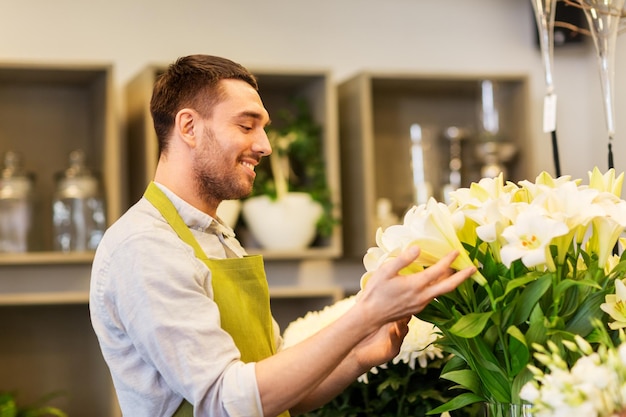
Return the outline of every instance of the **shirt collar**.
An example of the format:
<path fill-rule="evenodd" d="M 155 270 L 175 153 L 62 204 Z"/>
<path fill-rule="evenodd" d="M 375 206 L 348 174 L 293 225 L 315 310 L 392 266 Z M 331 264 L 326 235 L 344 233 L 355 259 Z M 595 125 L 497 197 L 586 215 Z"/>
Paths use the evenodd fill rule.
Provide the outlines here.
<path fill-rule="evenodd" d="M 229 237 L 235 237 L 235 234 L 233 230 L 222 222 L 220 218 L 214 218 L 186 202 L 172 191 L 162 184 L 155 182 L 155 183 L 166 195 L 170 200 L 187 226 L 192 229 L 204 232 L 219 234 Z"/>

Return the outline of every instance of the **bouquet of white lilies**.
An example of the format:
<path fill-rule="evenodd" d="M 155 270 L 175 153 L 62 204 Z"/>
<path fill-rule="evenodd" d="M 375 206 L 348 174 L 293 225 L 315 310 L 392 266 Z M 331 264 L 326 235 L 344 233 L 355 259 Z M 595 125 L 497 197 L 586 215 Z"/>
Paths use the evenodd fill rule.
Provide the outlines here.
<path fill-rule="evenodd" d="M 593 342 L 595 335 L 592 319 L 601 320 L 606 327 L 611 314 L 615 327 L 626 325 L 626 310 L 621 303 L 626 300 L 626 288 L 620 281 L 626 273 L 626 261 L 613 253 L 626 225 L 626 203 L 620 196 L 624 175 L 615 176 L 613 169 L 604 174 L 595 168 L 589 175 L 588 186 L 567 176 L 555 178 L 544 172 L 533 181 L 505 182 L 502 177 L 488 178 L 451 193 L 452 204 L 448 205 L 432 200 L 408 210 L 402 223 L 379 230 L 376 237 L 377 246 L 370 249 L 364 258 L 365 272 L 361 286 L 367 285 L 368 278 L 380 265 L 395 257 L 411 244 L 421 247 L 420 257 L 405 270 L 410 272 L 426 268 L 452 250 L 461 251 L 453 266 L 458 270 L 473 264 L 478 270 L 471 280 L 466 281 L 454 291 L 431 302 L 417 317 L 436 326 L 444 336 L 436 342 L 454 356 L 447 362 L 442 375 L 462 389 L 454 399 L 434 411 L 449 411 L 475 403 L 502 404 L 521 404 L 520 389 L 534 377 L 527 365 L 538 365 L 533 356 L 535 346 L 545 346 L 549 339 L 559 346 L 564 362 L 572 364 L 577 356 L 562 347 L 579 336 Z"/>

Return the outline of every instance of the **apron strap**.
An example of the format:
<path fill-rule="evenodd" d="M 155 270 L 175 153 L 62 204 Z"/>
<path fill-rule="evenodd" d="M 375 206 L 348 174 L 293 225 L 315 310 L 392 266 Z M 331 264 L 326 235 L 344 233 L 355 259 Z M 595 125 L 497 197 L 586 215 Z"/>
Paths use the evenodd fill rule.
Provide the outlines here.
<path fill-rule="evenodd" d="M 156 206 L 157 204 L 161 213 L 177 234 L 181 239 L 191 245 L 197 258 L 206 259 L 206 255 L 194 237 L 190 230 L 179 215 L 175 207 L 171 201 L 158 187 L 154 182 L 150 182 L 144 194 L 144 196 Z"/>
<path fill-rule="evenodd" d="M 237 336 L 236 332 L 230 332 L 242 355 L 248 355 L 251 361 L 270 355 L 274 352 L 273 336 L 269 303 L 269 295 L 267 291 L 267 284 L 262 263 L 262 257 L 258 256 L 243 258 L 208 259 L 201 247 L 171 201 L 165 194 L 154 182 L 151 181 L 143 195 L 157 208 L 179 237 L 193 248 L 195 256 L 206 264 L 215 274 L 230 270 L 255 270 L 259 268 L 263 272 L 262 280 L 256 282 L 265 284 L 263 286 L 253 285 L 253 287 L 264 291 L 261 295 L 267 304 L 265 307 L 257 302 L 249 302 L 245 307 L 245 311 L 252 315 L 253 329 L 266 329 L 268 340 L 267 345 L 263 346 L 256 344 L 251 347 L 242 343 L 248 341 L 248 333 L 242 338 Z M 242 319 L 225 313 L 223 307 L 228 304 L 223 295 L 220 302 L 219 294 L 230 294 L 233 286 L 248 286 L 249 280 L 238 275 L 236 283 L 229 280 L 222 280 L 218 291 L 213 281 L 215 300 L 220 310 L 222 320 L 228 319 L 225 330 L 232 329 L 240 323 Z M 172 417 L 194 417 L 194 406 L 184 399 Z M 286 411 L 278 417 L 289 417 L 290 413 Z M 263 324 L 265 313 L 267 322 Z M 222 326 L 226 326 L 223 321 Z"/>

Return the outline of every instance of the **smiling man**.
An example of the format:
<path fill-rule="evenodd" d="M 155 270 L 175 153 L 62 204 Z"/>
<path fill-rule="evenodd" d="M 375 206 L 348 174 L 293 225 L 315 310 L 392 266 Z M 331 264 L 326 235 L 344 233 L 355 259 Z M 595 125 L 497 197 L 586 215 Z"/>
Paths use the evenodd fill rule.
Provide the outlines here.
<path fill-rule="evenodd" d="M 454 273 L 449 267 L 458 253 L 451 253 L 424 272 L 401 277 L 397 273 L 417 257 L 417 249 L 410 249 L 375 272 L 349 312 L 332 325 L 299 344 L 282 350 L 279 330 L 269 308 L 268 288 L 261 256 L 248 256 L 228 227 L 215 214 L 221 200 L 243 198 L 252 191 L 257 163 L 272 152 L 264 129 L 271 119 L 260 98 L 255 77 L 240 65 L 223 58 L 205 55 L 181 57 L 156 81 L 151 102 L 151 110 L 159 143 L 159 159 L 156 172 L 142 199 L 129 209 L 106 233 L 97 250 L 92 269 L 90 305 L 92 323 L 111 373 L 123 414 L 129 417 L 184 416 L 287 416 L 312 409 L 328 401 L 366 370 L 394 358 L 407 331 L 408 318 L 437 296 L 451 290 L 474 272 L 473 268 Z"/>

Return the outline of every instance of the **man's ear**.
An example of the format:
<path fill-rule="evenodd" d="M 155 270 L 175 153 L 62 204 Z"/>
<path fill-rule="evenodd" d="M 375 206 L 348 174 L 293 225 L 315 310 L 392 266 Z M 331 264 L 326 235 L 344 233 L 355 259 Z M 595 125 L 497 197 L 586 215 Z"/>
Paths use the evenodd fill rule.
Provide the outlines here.
<path fill-rule="evenodd" d="M 175 129 L 178 137 L 191 148 L 195 148 L 197 141 L 197 134 L 199 127 L 199 114 L 192 109 L 184 108 L 177 113 L 175 119 Z"/>

